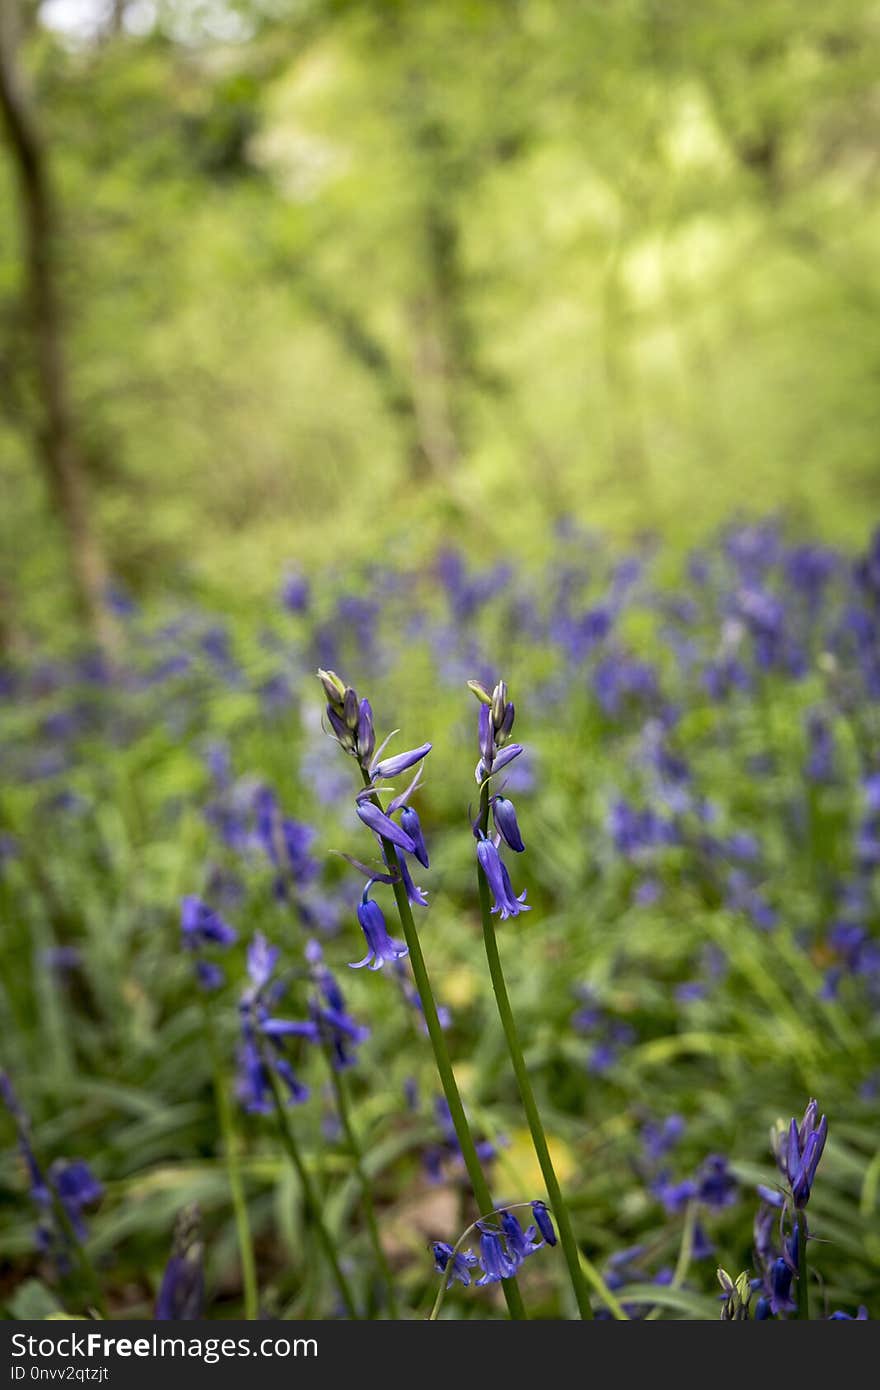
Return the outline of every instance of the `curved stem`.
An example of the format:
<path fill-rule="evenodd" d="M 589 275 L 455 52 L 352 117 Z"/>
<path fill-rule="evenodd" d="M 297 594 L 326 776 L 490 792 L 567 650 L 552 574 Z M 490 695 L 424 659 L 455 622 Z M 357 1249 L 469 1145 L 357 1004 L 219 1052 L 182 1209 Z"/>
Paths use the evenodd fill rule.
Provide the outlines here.
<path fill-rule="evenodd" d="M 381 842 L 389 870 L 395 875 L 393 890 L 425 1021 L 437 1068 L 455 1131 L 479 1210 L 492 1211 L 494 1206 L 460 1096 L 413 917 L 401 876 L 396 848 L 389 840 L 382 838 Z M 520 1291 L 514 1278 L 501 1281 L 510 1316 L 515 1319 L 523 1319 L 527 1316 Z M 369 775 L 363 772 L 365 785 L 369 785 Z M 378 796 L 373 796 L 374 803 L 379 805 Z"/>
<path fill-rule="evenodd" d="M 224 1071 L 222 1066 L 210 1004 L 204 999 L 205 1031 L 211 1056 L 213 1083 L 217 1112 L 223 1143 L 224 1156 L 232 1203 L 241 1264 L 244 1305 L 244 1315 L 247 1320 L 257 1320 L 259 1312 L 258 1284 L 250 1223 L 240 1164 L 239 1140 Z"/>
<path fill-rule="evenodd" d="M 337 1109 L 361 1190 L 364 1215 L 378 1268 L 386 1286 L 389 1316 L 396 1321 L 400 1316 L 397 1303 L 392 1272 L 382 1244 L 372 1196 L 370 1181 L 364 1166 L 363 1153 L 352 1121 L 346 1086 L 343 1077 L 333 1063 L 332 1059 L 327 1055 Z"/>
<path fill-rule="evenodd" d="M 438 1290 L 428 1320 L 437 1320 L 450 1282 L 449 1268 L 454 1264 L 454 1259 L 459 1253 L 464 1243 L 477 1228 L 479 1223 L 501 1215 L 505 1212 L 532 1207 L 529 1203 L 514 1203 L 482 1215 L 469 1225 L 460 1236 L 454 1247 L 447 1266 L 447 1270 L 443 1270 Z"/>
<path fill-rule="evenodd" d="M 263 1064 L 271 1087 L 281 1139 L 298 1177 L 308 1215 L 313 1223 L 326 1258 L 332 1272 L 340 1297 L 348 1315 L 353 1321 L 358 1319 L 355 1302 L 348 1282 L 341 1268 L 334 1242 L 324 1221 L 320 1203 L 301 1155 L 287 1116 L 284 1098 L 270 1062 L 264 1056 Z"/>
<path fill-rule="evenodd" d="M 489 884 L 478 861 L 478 884 L 484 944 L 498 1010 L 536 1154 L 559 1230 L 559 1236 L 581 1319 L 591 1319 L 593 1315 L 586 1280 L 581 1266 L 579 1250 L 568 1211 L 555 1171 L 522 1050 L 507 990 L 492 917 Z M 488 826 L 489 804 L 489 788 L 484 784 L 481 790 L 480 825 L 485 834 Z"/>

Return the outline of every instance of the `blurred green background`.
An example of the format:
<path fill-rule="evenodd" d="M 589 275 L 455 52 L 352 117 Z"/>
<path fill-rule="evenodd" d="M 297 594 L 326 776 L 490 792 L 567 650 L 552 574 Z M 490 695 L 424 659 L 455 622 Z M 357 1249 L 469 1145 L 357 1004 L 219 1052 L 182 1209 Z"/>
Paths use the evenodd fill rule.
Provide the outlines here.
<path fill-rule="evenodd" d="M 287 560 L 338 565 L 395 543 L 426 551 L 448 534 L 488 550 L 540 551 L 550 521 L 572 514 L 622 537 L 655 528 L 675 543 L 692 542 L 733 510 L 783 512 L 828 539 L 861 543 L 878 508 L 880 143 L 879 6 L 869 0 L 766 0 L 648 0 L 394 3 L 389 0 L 51 0 L 39 7 L 17 0 L 21 32 L 15 53 L 54 197 L 54 264 L 77 450 L 107 571 L 138 595 L 197 589 L 221 601 L 266 593 Z M 68 615 L 71 595 L 63 530 L 38 447 L 43 411 L 23 262 L 21 187 L 14 157 L 0 161 L 1 588 L 7 603 L 6 639 Z"/>

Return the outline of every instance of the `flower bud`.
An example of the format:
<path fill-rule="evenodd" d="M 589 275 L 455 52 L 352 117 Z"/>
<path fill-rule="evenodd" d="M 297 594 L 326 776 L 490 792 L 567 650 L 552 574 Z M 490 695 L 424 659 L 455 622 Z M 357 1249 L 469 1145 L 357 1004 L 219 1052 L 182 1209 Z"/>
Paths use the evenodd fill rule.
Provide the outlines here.
<path fill-rule="evenodd" d="M 467 681 L 467 686 L 479 701 L 486 706 L 492 706 L 492 697 L 481 682 L 474 680 Z"/>
<path fill-rule="evenodd" d="M 341 709 L 343 705 L 346 689 L 344 684 L 336 673 L 331 670 L 318 669 L 317 675 L 322 684 L 329 703 L 335 708 Z"/>
<path fill-rule="evenodd" d="M 359 717 L 359 707 L 358 698 L 355 690 L 351 687 L 347 687 L 344 694 L 343 701 L 343 716 L 348 727 L 353 731 L 357 729 Z"/>

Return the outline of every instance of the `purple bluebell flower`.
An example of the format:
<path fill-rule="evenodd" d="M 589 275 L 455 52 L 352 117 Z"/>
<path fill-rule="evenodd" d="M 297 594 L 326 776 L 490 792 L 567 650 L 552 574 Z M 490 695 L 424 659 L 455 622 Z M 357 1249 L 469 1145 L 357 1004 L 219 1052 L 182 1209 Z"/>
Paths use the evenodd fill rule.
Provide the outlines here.
<path fill-rule="evenodd" d="M 157 1298 L 155 1313 L 156 1320 L 196 1320 L 204 1314 L 204 1248 L 200 1232 L 201 1221 L 199 1208 L 194 1204 L 180 1212 L 175 1223 L 172 1251 L 164 1272 Z"/>
<path fill-rule="evenodd" d="M 424 759 L 433 747 L 429 741 L 418 747 L 395 756 L 375 762 L 370 769 L 372 781 L 390 780 L 412 767 Z"/>
<path fill-rule="evenodd" d="M 414 883 L 410 873 L 405 858 L 400 858 L 399 863 L 400 876 L 409 902 L 424 907 L 428 906 L 427 893 Z"/>
<path fill-rule="evenodd" d="M 272 1109 L 272 1085 L 267 1070 L 269 1065 L 285 1087 L 291 1104 L 301 1103 L 309 1097 L 308 1088 L 300 1082 L 285 1052 L 287 1040 L 297 1037 L 312 1041 L 318 1041 L 318 1030 L 314 1020 L 296 1021 L 272 1017 L 269 1007 L 278 992 L 272 980 L 280 952 L 258 931 L 248 947 L 247 966 L 251 986 L 242 997 L 240 1004 L 242 1038 L 239 1054 L 237 1093 L 245 1109 L 252 1113 L 266 1113 Z"/>
<path fill-rule="evenodd" d="M 272 977 L 280 955 L 280 948 L 271 945 L 263 933 L 256 931 L 248 947 L 247 954 L 247 971 L 254 990 L 258 992 L 264 989 Z"/>
<path fill-rule="evenodd" d="M 205 958 L 203 953 L 205 948 L 211 946 L 226 949 L 237 940 L 237 933 L 211 908 L 198 897 L 190 895 L 183 899 L 181 905 L 181 926 L 184 947 L 196 955 L 196 976 L 201 987 L 208 992 L 221 987 L 225 979 L 224 972 L 218 964 Z"/>
<path fill-rule="evenodd" d="M 352 1049 L 369 1038 L 369 1029 L 360 1025 L 348 1013 L 342 991 L 335 977 L 323 962 L 321 950 L 317 942 L 308 942 L 307 952 L 317 993 L 311 1004 L 312 1015 L 321 1038 L 329 1048 L 332 1062 L 336 1070 L 343 1070 L 355 1064 L 356 1058 Z"/>
<path fill-rule="evenodd" d="M 78 1239 L 83 1240 L 87 1234 L 82 1216 L 83 1209 L 98 1202 L 103 1195 L 104 1189 L 84 1159 L 56 1159 L 49 1168 L 49 1179 L 71 1223 Z"/>
<path fill-rule="evenodd" d="M 477 1226 L 480 1232 L 480 1263 L 484 1271 L 483 1276 L 476 1281 L 476 1286 L 480 1287 L 512 1277 L 517 1271 L 517 1262 L 508 1254 L 499 1232 L 483 1221 L 478 1221 Z"/>
<path fill-rule="evenodd" d="M 401 810 L 401 827 L 413 842 L 414 848 L 414 855 L 425 868 L 430 868 L 429 859 L 419 818 L 417 812 L 410 806 L 404 805 Z"/>
<path fill-rule="evenodd" d="M 537 1227 L 533 1224 L 524 1230 L 516 1215 L 512 1211 L 506 1210 L 501 1213 L 500 1222 L 506 1241 L 508 1253 L 518 1267 L 525 1258 L 541 1247 L 542 1241 L 536 1242 L 534 1238 L 537 1233 Z"/>
<path fill-rule="evenodd" d="M 224 971 L 217 963 L 200 958 L 195 962 L 196 977 L 201 988 L 208 992 L 214 991 L 222 987 L 226 978 Z"/>
<path fill-rule="evenodd" d="M 375 745 L 375 737 L 374 724 L 371 703 L 366 697 L 359 701 L 358 712 L 358 720 L 356 730 L 358 752 L 365 763 L 372 757 Z"/>
<path fill-rule="evenodd" d="M 868 1310 L 866 1306 L 860 1305 L 855 1317 L 841 1310 L 837 1310 L 828 1316 L 827 1320 L 869 1320 Z"/>
<path fill-rule="evenodd" d="M 700 1201 L 712 1208 L 719 1209 L 735 1204 L 738 1198 L 738 1185 L 736 1179 L 730 1170 L 727 1158 L 720 1154 L 712 1154 L 705 1160 L 697 1174 L 698 1191 L 697 1195 Z"/>
<path fill-rule="evenodd" d="M 216 912 L 196 896 L 191 895 L 183 898 L 181 904 L 181 927 L 186 947 L 194 950 L 207 945 L 229 946 L 237 940 L 237 934 Z"/>
<path fill-rule="evenodd" d="M 493 819 L 496 829 L 506 844 L 516 852 L 523 852 L 525 848 L 518 825 L 514 803 L 502 795 L 496 795 L 491 801 Z"/>
<path fill-rule="evenodd" d="M 471 1284 L 470 1270 L 479 1264 L 479 1258 L 470 1250 L 455 1251 L 453 1247 L 443 1241 L 435 1241 L 432 1246 L 436 1270 L 441 1273 L 448 1271 L 447 1289 L 457 1280 L 466 1288 Z"/>
<path fill-rule="evenodd" d="M 676 1182 L 671 1181 L 666 1174 L 662 1174 L 651 1183 L 651 1190 L 659 1199 L 668 1213 L 675 1213 L 683 1210 L 687 1205 L 699 1196 L 699 1184 L 693 1179 L 687 1179 Z"/>
<path fill-rule="evenodd" d="M 661 1125 L 649 1120 L 642 1126 L 641 1135 L 645 1155 L 649 1162 L 657 1162 L 677 1144 L 685 1133 L 685 1122 L 682 1116 L 673 1114 L 664 1119 Z"/>
<path fill-rule="evenodd" d="M 280 825 L 281 837 L 292 877 L 298 887 L 303 888 L 313 881 L 320 871 L 320 866 L 309 852 L 316 835 L 314 828 L 306 824 L 287 818 L 283 818 Z"/>
<path fill-rule="evenodd" d="M 285 608 L 294 613 L 303 613 L 308 609 L 310 597 L 310 585 L 308 579 L 298 570 L 292 569 L 287 571 L 282 581 L 281 600 Z"/>
<path fill-rule="evenodd" d="M 715 1248 L 708 1236 L 701 1222 L 697 1221 L 694 1225 L 691 1249 L 692 1259 L 701 1260 L 709 1257 L 715 1253 Z"/>
<path fill-rule="evenodd" d="M 769 1275 L 769 1299 L 770 1309 L 773 1315 L 777 1315 L 782 1312 L 796 1311 L 797 1305 L 792 1296 L 792 1283 L 795 1272 L 785 1258 L 780 1256 L 772 1264 Z"/>
<path fill-rule="evenodd" d="M 525 892 L 518 897 L 514 894 L 506 868 L 491 840 L 481 836 L 477 843 L 477 858 L 491 890 L 494 900 L 493 912 L 498 912 L 502 920 L 531 909 L 525 904 Z"/>
<path fill-rule="evenodd" d="M 531 1203 L 532 1212 L 538 1229 L 545 1242 L 548 1246 L 555 1246 L 557 1242 L 557 1237 L 549 1211 L 545 1203 L 540 1200 L 536 1200 Z"/>
<path fill-rule="evenodd" d="M 779 1135 L 776 1144 L 776 1157 L 779 1168 L 789 1184 L 795 1207 L 800 1210 L 807 1206 L 818 1165 L 822 1155 L 827 1137 L 828 1127 L 826 1116 L 818 1117 L 818 1102 L 811 1098 L 800 1125 L 795 1119 L 791 1120 L 788 1130 Z"/>
<path fill-rule="evenodd" d="M 359 799 L 356 808 L 358 816 L 365 825 L 379 837 L 388 840 L 393 844 L 411 854 L 415 854 L 415 845 L 411 837 L 376 805 L 372 801 Z"/>
<path fill-rule="evenodd" d="M 366 896 L 371 885 L 368 884 L 357 912 L 359 922 L 364 932 L 368 947 L 367 953 L 361 961 L 351 964 L 351 968 L 358 969 L 367 966 L 373 971 L 379 970 L 387 961 L 394 962 L 409 953 L 405 943 L 392 939 L 388 933 L 383 913 L 376 902 Z"/>

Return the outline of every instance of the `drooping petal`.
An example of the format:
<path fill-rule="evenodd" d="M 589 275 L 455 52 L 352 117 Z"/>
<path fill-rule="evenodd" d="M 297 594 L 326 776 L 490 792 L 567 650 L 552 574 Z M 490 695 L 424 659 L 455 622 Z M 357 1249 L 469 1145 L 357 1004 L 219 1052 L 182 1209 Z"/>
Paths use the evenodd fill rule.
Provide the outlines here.
<path fill-rule="evenodd" d="M 409 853 L 415 853 L 415 846 L 410 836 L 377 806 L 371 801 L 359 801 L 356 806 L 357 814 L 363 823 L 371 830 L 381 838 L 389 840 L 394 844 Z"/>
<path fill-rule="evenodd" d="M 493 798 L 492 809 L 494 823 L 498 832 L 509 847 L 516 852 L 523 852 L 525 848 L 518 825 L 514 803 L 507 798 L 499 795 Z"/>
<path fill-rule="evenodd" d="M 371 769 L 371 777 L 373 781 L 388 778 L 393 778 L 422 760 L 432 750 L 432 744 L 428 742 L 414 749 L 409 750 L 390 758 L 374 763 Z"/>
<path fill-rule="evenodd" d="M 409 835 L 414 845 L 414 855 L 425 868 L 429 868 L 429 859 L 419 818 L 417 812 L 411 807 L 407 805 L 402 808 L 401 815 L 401 825 L 405 833 Z"/>

